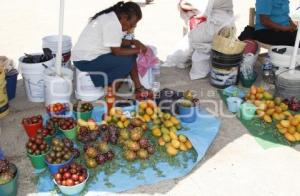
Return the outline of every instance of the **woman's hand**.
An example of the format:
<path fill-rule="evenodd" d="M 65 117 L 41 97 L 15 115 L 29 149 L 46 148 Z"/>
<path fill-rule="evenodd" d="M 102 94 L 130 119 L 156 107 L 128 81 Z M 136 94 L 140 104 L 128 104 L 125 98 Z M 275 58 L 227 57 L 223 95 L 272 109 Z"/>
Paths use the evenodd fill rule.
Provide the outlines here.
<path fill-rule="evenodd" d="M 147 49 L 147 47 L 142 43 L 138 40 L 133 40 L 132 43 L 135 47 L 139 49 L 142 53 L 146 53 Z"/>

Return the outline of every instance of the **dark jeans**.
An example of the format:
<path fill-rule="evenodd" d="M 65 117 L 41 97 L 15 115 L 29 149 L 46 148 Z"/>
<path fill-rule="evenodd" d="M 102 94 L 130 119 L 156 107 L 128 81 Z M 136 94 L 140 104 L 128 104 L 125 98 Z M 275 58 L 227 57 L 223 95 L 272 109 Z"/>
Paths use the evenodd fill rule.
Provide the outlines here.
<path fill-rule="evenodd" d="M 254 32 L 255 39 L 260 42 L 267 44 L 274 45 L 283 45 L 294 46 L 296 38 L 297 32 L 298 31 L 292 32 L 288 32 L 276 31 L 269 29 L 261 29 L 263 30 L 258 30 Z"/>
<path fill-rule="evenodd" d="M 107 54 L 102 55 L 95 59 L 91 61 L 74 61 L 74 63 L 75 67 L 84 72 L 90 72 L 90 76 L 96 88 L 97 87 L 104 87 L 106 83 L 105 78 L 103 75 L 99 74 L 92 73 L 94 72 L 100 72 L 105 75 L 107 76 L 107 81 L 108 85 L 112 84 L 114 80 L 119 79 L 126 78 L 130 73 L 133 67 L 134 63 L 136 63 L 136 55 L 126 56 L 118 56 L 114 55 L 111 53 Z"/>

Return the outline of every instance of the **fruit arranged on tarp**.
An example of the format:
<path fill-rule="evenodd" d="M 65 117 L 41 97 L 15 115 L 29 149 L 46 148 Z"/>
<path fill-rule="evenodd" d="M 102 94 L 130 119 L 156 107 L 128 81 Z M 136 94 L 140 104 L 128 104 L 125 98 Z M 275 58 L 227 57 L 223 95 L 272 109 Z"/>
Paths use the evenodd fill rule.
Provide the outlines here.
<path fill-rule="evenodd" d="M 82 119 L 78 119 L 77 124 L 79 125 L 77 126 L 84 127 L 90 128 L 88 129 L 92 131 L 96 130 L 97 131 L 99 127 L 94 119 L 89 119 L 86 121 Z"/>
<path fill-rule="evenodd" d="M 160 108 L 158 108 L 155 102 L 151 100 L 147 100 L 139 102 L 138 111 L 137 117 L 141 118 L 144 122 L 149 122 L 157 119 L 158 117 L 158 113 L 160 112 Z"/>
<path fill-rule="evenodd" d="M 54 136 L 56 132 L 54 128 L 51 126 L 46 125 L 46 127 L 44 127 L 38 130 L 37 133 L 38 134 L 43 136 L 44 137 L 50 136 Z"/>
<path fill-rule="evenodd" d="M 119 144 L 123 146 L 123 158 L 128 161 L 135 161 L 133 160 L 139 159 L 144 160 L 149 158 L 149 156 L 155 153 L 155 148 L 151 143 L 149 139 L 145 137 L 145 132 L 148 129 L 145 122 L 144 122 L 139 118 L 134 118 L 130 120 L 130 123 L 128 127 L 120 130 L 120 135 L 118 141 Z"/>
<path fill-rule="evenodd" d="M 259 118 L 261 118 L 264 122 L 269 123 L 273 122 L 273 120 L 278 121 L 283 120 L 288 118 L 291 114 L 288 110 L 288 106 L 280 100 L 282 99 L 278 97 L 273 100 L 257 100 L 253 101 L 254 104 L 257 108 L 256 112 Z"/>
<path fill-rule="evenodd" d="M 7 183 L 11 181 L 14 177 L 16 173 L 16 171 L 15 167 L 11 167 L 13 166 L 8 160 L 4 159 L 2 160 L 0 160 L 0 185 L 6 184 Z"/>
<path fill-rule="evenodd" d="M 85 158 L 86 164 L 88 168 L 94 168 L 98 166 L 99 165 L 103 165 L 105 162 L 110 161 L 115 157 L 115 156 L 114 152 L 110 149 L 109 144 L 105 141 L 100 141 L 95 144 L 86 144 L 84 147 L 85 154 Z"/>
<path fill-rule="evenodd" d="M 85 102 L 86 103 L 82 102 L 76 102 L 73 106 L 73 111 L 78 112 L 89 112 L 93 110 L 93 105 L 91 103 Z"/>
<path fill-rule="evenodd" d="M 289 99 L 284 100 L 284 103 L 287 104 L 290 110 L 297 112 L 300 110 L 300 100 L 296 100 L 298 99 L 296 97 L 292 97 L 292 98 L 288 100 Z"/>
<path fill-rule="evenodd" d="M 59 128 L 62 130 L 69 130 L 73 129 L 77 126 L 77 122 L 72 118 L 61 118 L 59 122 Z"/>
<path fill-rule="evenodd" d="M 44 136 L 41 134 L 37 134 L 35 137 L 29 138 L 28 142 L 26 143 L 26 147 L 27 153 L 31 154 L 32 155 L 41 155 L 47 153 L 49 151 L 50 147 L 44 139 Z"/>
<path fill-rule="evenodd" d="M 43 122 L 43 119 L 41 115 L 36 115 L 38 116 L 34 116 L 26 118 L 23 119 L 22 122 L 24 125 L 29 125 L 38 124 Z"/>
<path fill-rule="evenodd" d="M 63 167 L 64 168 L 59 169 L 58 173 L 55 174 L 54 177 L 55 182 L 59 185 L 66 186 L 74 186 L 79 184 L 83 182 L 87 179 L 88 175 L 87 170 L 84 166 L 74 162 L 70 164 Z"/>
<path fill-rule="evenodd" d="M 128 119 L 123 113 L 122 109 L 118 108 L 111 108 L 107 116 L 106 114 L 104 117 L 103 123 L 106 124 L 114 124 L 119 128 L 126 128 L 129 124 L 130 123 Z"/>
<path fill-rule="evenodd" d="M 69 161 L 74 155 L 73 148 L 74 150 L 74 145 L 72 141 L 66 138 L 61 139 L 55 138 L 54 138 L 51 143 L 51 151 L 47 154 L 46 159 L 47 162 L 51 164 L 60 164 Z"/>
<path fill-rule="evenodd" d="M 276 125 L 278 132 L 279 132 L 284 135 L 284 136 L 288 141 L 293 142 L 300 141 L 300 114 L 294 116 L 293 115 L 289 116 L 290 117 L 286 120 L 282 120 Z"/>
<path fill-rule="evenodd" d="M 250 89 L 246 95 L 245 99 L 250 101 L 261 100 L 273 100 L 273 95 L 269 92 L 268 92 L 262 87 L 258 87 L 254 85 L 250 87 Z"/>
<path fill-rule="evenodd" d="M 105 124 L 101 124 L 99 128 L 101 133 L 101 138 L 103 141 L 110 142 L 110 143 L 115 145 L 115 143 L 116 145 L 118 140 L 119 134 L 119 129 L 115 124 L 111 124 L 107 125 Z"/>
<path fill-rule="evenodd" d="M 160 146 L 164 146 L 166 149 L 167 154 L 170 156 L 175 156 L 181 151 L 187 151 L 193 148 L 192 144 L 185 135 L 177 135 L 177 133 L 173 130 L 170 131 L 165 131 L 162 136 L 158 139 L 158 143 Z"/>
<path fill-rule="evenodd" d="M 77 136 L 78 141 L 80 141 L 84 143 L 92 142 L 97 140 L 97 139 L 100 135 L 100 133 L 99 126 L 97 130 L 91 130 L 87 127 L 83 126 L 81 126 L 78 131 Z"/>
<path fill-rule="evenodd" d="M 48 114 L 50 115 L 48 116 L 57 115 L 64 115 L 68 112 L 70 111 L 69 104 L 67 103 L 56 103 L 48 105 L 46 109 Z"/>
<path fill-rule="evenodd" d="M 176 131 L 181 129 L 181 122 L 176 117 L 171 115 L 170 113 L 166 113 L 160 112 L 158 115 L 158 119 L 157 119 L 153 121 L 153 125 L 151 129 L 152 135 L 156 137 L 161 137 L 163 134 L 168 133 L 171 131 L 178 132 Z"/>

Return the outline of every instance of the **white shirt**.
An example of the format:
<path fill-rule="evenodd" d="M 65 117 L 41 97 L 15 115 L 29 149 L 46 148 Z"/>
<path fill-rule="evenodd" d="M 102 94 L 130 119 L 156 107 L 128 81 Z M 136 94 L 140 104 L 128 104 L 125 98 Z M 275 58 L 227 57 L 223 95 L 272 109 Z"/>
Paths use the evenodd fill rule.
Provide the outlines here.
<path fill-rule="evenodd" d="M 90 61 L 95 59 L 100 56 L 111 52 L 111 47 L 120 47 L 121 45 L 124 34 L 122 31 L 122 27 L 117 16 L 114 11 L 110 13 L 101 15 L 97 18 L 89 23 L 85 28 L 81 34 L 77 42 L 72 51 L 72 61 Z"/>

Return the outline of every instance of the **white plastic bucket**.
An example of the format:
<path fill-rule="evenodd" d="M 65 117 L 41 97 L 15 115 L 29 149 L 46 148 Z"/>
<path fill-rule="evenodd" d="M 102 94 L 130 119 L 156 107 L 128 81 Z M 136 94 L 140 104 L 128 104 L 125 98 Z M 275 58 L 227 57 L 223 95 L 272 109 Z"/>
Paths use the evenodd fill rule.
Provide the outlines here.
<path fill-rule="evenodd" d="M 19 58 L 19 69 L 22 74 L 23 79 L 26 93 L 29 101 L 34 102 L 44 102 L 44 78 L 43 73 L 45 69 L 45 67 L 41 64 L 45 64 L 49 67 L 53 67 L 55 62 L 54 58 L 48 61 L 40 63 L 28 64 L 30 63 L 24 63 L 23 60 L 25 56 Z M 35 54 L 30 54 L 33 55 L 42 55 L 41 53 L 37 53 Z"/>
<path fill-rule="evenodd" d="M 73 81 L 73 71 L 69 69 L 65 68 L 62 68 L 62 76 L 57 76 L 54 69 L 46 69 L 43 74 L 44 78 L 45 92 L 45 104 L 47 105 L 55 103 L 69 103 L 73 90 L 72 79 Z"/>
<path fill-rule="evenodd" d="M 80 70 L 76 69 L 76 90 L 75 94 L 77 99 L 81 99 L 80 100 L 89 102 L 98 100 L 99 99 L 104 96 L 104 89 L 101 87 L 95 87 L 91 79 L 89 74 L 86 72 L 81 72 Z"/>
<path fill-rule="evenodd" d="M 69 67 L 71 63 L 70 58 L 71 58 L 72 40 L 70 36 L 65 35 L 63 36 L 62 49 L 62 66 L 64 66 Z M 58 36 L 56 35 L 49 35 L 51 36 L 47 36 L 42 39 L 42 47 L 45 48 L 49 48 L 52 52 L 53 54 L 57 54 L 58 40 Z"/>

